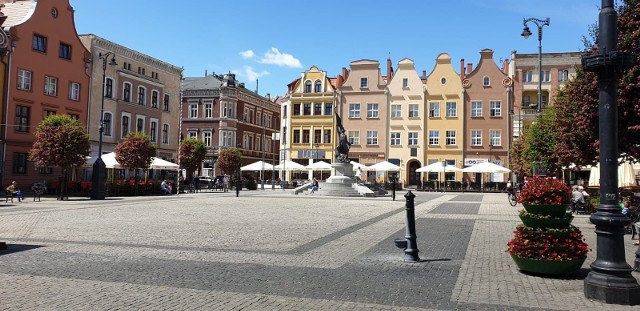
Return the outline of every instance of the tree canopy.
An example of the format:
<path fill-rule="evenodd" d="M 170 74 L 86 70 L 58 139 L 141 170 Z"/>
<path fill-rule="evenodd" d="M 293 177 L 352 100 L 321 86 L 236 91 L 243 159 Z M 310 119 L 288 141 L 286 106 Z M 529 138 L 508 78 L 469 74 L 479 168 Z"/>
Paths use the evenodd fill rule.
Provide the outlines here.
<path fill-rule="evenodd" d="M 217 160 L 216 165 L 223 173 L 232 175 L 239 166 L 241 162 L 241 153 L 239 149 L 235 148 L 226 148 L 221 151 Z"/>
<path fill-rule="evenodd" d="M 180 166 L 185 169 L 186 169 L 188 174 L 190 175 L 199 168 L 204 160 L 207 153 L 207 148 L 202 140 L 194 139 L 183 139 L 180 148 Z"/>
<path fill-rule="evenodd" d="M 29 159 L 42 167 L 50 167 L 59 166 L 66 170 L 71 167 L 83 165 L 90 151 L 90 143 L 88 134 L 85 127 L 77 120 L 67 115 L 50 115 L 41 122 L 35 132 L 35 140 L 29 155 Z"/>
<path fill-rule="evenodd" d="M 152 160 L 152 157 L 156 156 L 157 149 L 156 145 L 151 143 L 148 135 L 141 132 L 133 132 L 128 134 L 124 140 L 123 140 L 114 148 L 116 161 L 121 165 L 129 169 L 138 169 L 136 168 L 148 169 Z"/>

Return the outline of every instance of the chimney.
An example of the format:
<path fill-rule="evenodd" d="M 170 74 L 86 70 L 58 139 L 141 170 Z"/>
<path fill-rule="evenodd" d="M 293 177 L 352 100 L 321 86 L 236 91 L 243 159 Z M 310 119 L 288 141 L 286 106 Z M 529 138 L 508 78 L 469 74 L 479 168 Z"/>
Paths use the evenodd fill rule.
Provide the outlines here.
<path fill-rule="evenodd" d="M 393 71 L 392 62 L 390 58 L 391 57 L 388 57 L 387 62 L 387 82 L 388 84 L 391 80 L 393 76 Z"/>
<path fill-rule="evenodd" d="M 460 76 L 461 80 L 465 79 L 466 76 L 464 64 L 464 59 L 461 59 L 460 62 Z"/>
<path fill-rule="evenodd" d="M 508 74 L 508 67 L 509 63 L 507 59 L 506 58 L 503 62 L 502 69 L 503 73 Z"/>
<path fill-rule="evenodd" d="M 271 98 L 270 93 L 267 93 L 266 96 L 267 100 L 271 101 Z"/>
<path fill-rule="evenodd" d="M 422 70 L 422 77 L 426 78 L 426 70 Z"/>
<path fill-rule="evenodd" d="M 467 73 L 471 73 L 472 71 L 472 63 L 467 63 Z"/>
<path fill-rule="evenodd" d="M 348 69 L 347 71 L 346 67 L 342 67 L 342 75 L 344 80 L 346 80 L 348 77 Z"/>
<path fill-rule="evenodd" d="M 343 77 L 341 76 L 343 75 L 337 75 L 336 80 L 336 86 L 337 88 L 342 86 L 342 85 L 344 81 Z"/>

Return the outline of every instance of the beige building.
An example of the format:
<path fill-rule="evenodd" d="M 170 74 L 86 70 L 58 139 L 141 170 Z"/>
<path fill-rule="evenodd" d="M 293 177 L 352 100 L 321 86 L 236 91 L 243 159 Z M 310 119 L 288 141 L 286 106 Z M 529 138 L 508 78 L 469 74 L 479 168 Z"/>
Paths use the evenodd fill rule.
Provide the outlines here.
<path fill-rule="evenodd" d="M 349 156 L 352 160 L 367 165 L 371 165 L 387 159 L 388 131 L 388 101 L 385 78 L 381 74 L 379 61 L 363 59 L 351 62 L 349 71 L 343 70 L 344 81 L 338 89 L 337 102 L 338 113 L 341 118 L 349 140 L 352 144 L 350 149 Z"/>
<path fill-rule="evenodd" d="M 92 64 L 88 125 L 91 144 L 91 156 L 97 155 L 99 147 L 101 115 L 103 109 L 103 125 L 102 154 L 112 152 L 117 144 L 131 132 L 143 132 L 149 135 L 151 142 L 157 144 L 157 157 L 177 162 L 177 152 L 179 136 L 180 81 L 183 69 L 92 34 L 79 36 L 83 44 L 91 53 Z M 104 100 L 104 109 L 101 108 Z"/>
<path fill-rule="evenodd" d="M 415 171 L 425 164 L 425 152 L 424 135 L 426 126 L 425 109 L 425 94 L 426 88 L 416 71 L 413 60 L 405 58 L 398 62 L 397 69 L 388 86 L 390 103 L 388 115 L 389 123 L 388 152 L 388 161 L 393 162 L 398 162 L 403 169 L 398 179 L 405 185 L 421 185 L 420 174 Z"/>
<path fill-rule="evenodd" d="M 464 60 L 461 61 L 462 84 L 464 89 L 465 122 L 464 157 L 464 167 L 486 162 L 491 162 L 508 168 L 509 164 L 508 158 L 510 143 L 510 126 L 511 94 L 512 80 L 508 78 L 506 65 L 500 69 L 493 59 L 493 50 L 484 48 L 480 53 L 480 59 L 475 69 L 470 62 L 464 68 Z M 464 182 L 473 187 L 479 187 L 482 176 L 478 173 L 464 174 Z M 506 182 L 509 174 L 485 174 L 484 182 Z"/>
<path fill-rule="evenodd" d="M 426 165 L 436 162 L 441 162 L 461 168 L 463 163 L 464 131 L 465 110 L 463 104 L 463 90 L 460 76 L 454 69 L 451 62 L 451 58 L 447 53 L 442 53 L 437 57 L 435 67 L 428 76 L 426 83 L 427 117 L 426 128 Z M 462 173 L 446 172 L 448 173 L 428 173 L 427 178 L 431 184 L 436 181 L 461 182 Z"/>

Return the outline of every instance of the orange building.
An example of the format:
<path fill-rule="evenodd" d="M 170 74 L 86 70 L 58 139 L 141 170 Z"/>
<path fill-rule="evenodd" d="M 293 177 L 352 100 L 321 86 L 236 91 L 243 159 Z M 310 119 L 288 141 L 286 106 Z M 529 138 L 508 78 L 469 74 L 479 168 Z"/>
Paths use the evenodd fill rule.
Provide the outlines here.
<path fill-rule="evenodd" d="M 3 24 L 8 36 L 11 51 L 4 58 L 6 69 L 4 122 L 7 126 L 1 137 L 4 142 L 1 183 L 6 185 L 15 179 L 20 187 L 27 188 L 35 181 L 51 181 L 61 176 L 61 168 L 36 167 L 34 163 L 28 160 L 28 154 L 34 141 L 34 132 L 40 122 L 47 116 L 53 114 L 67 114 L 77 119 L 86 126 L 90 83 L 91 55 L 79 40 L 74 23 L 74 11 L 68 0 L 49 0 L 45 1 L 25 0 L 0 0 L 0 10 L 7 18 Z"/>

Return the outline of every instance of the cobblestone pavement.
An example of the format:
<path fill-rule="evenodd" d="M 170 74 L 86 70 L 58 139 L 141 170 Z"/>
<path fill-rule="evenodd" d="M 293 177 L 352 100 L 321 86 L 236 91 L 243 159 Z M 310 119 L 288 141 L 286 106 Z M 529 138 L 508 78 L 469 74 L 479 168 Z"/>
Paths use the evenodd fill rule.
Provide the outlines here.
<path fill-rule="evenodd" d="M 596 258 L 593 250 L 579 274 L 568 278 L 543 278 L 520 273 L 510 257 L 504 251 L 518 220 L 518 207 L 509 207 L 505 194 L 416 193 L 417 241 L 421 263 L 404 263 L 402 251 L 394 246 L 393 239 L 404 237 L 404 192 L 399 192 L 395 202 L 389 197 L 367 198 L 341 198 L 307 195 L 292 195 L 288 191 L 243 191 L 239 198 L 233 193 L 201 193 L 176 196 L 109 198 L 103 201 L 75 198 L 62 202 L 46 196 L 40 202 L 0 203 L 0 241 L 8 242 L 8 249 L 0 252 L 0 310 L 413 310 L 626 310 L 638 308 L 602 304 L 584 298 L 583 285 L 590 263 Z M 581 228 L 590 246 L 595 249 L 595 234 L 587 216 L 579 215 L 573 223 Z M 633 264 L 635 248 L 627 234 L 625 238 L 627 262 Z"/>

